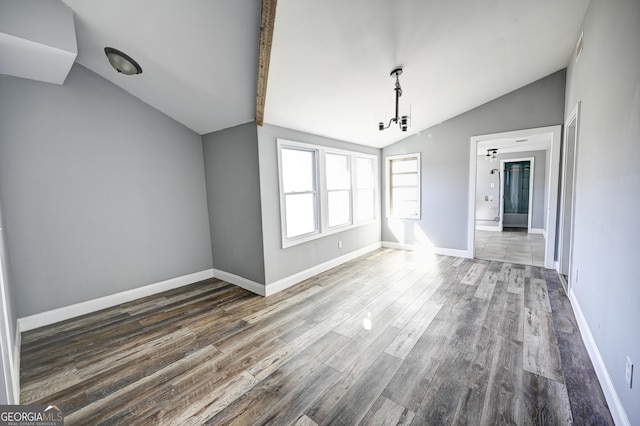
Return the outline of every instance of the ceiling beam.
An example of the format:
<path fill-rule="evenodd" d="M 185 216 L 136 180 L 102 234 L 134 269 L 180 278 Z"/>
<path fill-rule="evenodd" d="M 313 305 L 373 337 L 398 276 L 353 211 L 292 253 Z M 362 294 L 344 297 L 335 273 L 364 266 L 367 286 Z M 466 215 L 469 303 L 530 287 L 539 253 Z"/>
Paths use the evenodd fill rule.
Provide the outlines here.
<path fill-rule="evenodd" d="M 262 8 L 259 51 L 259 59 L 257 85 L 256 108 L 256 124 L 262 127 L 264 120 L 264 113 L 270 60 L 272 41 L 276 10 L 277 0 L 262 0 Z"/>

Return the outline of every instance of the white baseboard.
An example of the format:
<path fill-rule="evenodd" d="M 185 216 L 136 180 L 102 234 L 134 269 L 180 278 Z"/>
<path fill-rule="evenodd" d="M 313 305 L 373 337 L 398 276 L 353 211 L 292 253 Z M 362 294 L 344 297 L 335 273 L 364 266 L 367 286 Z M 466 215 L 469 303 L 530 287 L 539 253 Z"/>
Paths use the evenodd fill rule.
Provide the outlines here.
<path fill-rule="evenodd" d="M 316 275 L 373 251 L 381 247 L 381 243 L 375 243 L 318 265 L 285 278 L 276 281 L 267 285 L 265 291 L 265 296 L 269 296 L 290 287 Z"/>
<path fill-rule="evenodd" d="M 52 324 L 89 313 L 94 312 L 120 304 L 159 293 L 165 291 L 177 288 L 213 277 L 213 270 L 210 269 L 190 274 L 137 288 L 59 308 L 32 315 L 18 319 L 18 327 L 20 332 L 26 331 Z"/>
<path fill-rule="evenodd" d="M 529 233 L 534 234 L 538 234 L 545 235 L 545 230 L 542 228 L 531 228 L 529 231 Z M 546 239 L 546 236 L 545 237 Z"/>
<path fill-rule="evenodd" d="M 503 230 L 498 226 L 492 226 L 480 225 L 476 225 L 475 229 L 479 231 L 487 231 L 496 232 L 500 232 Z"/>
<path fill-rule="evenodd" d="M 265 287 L 264 285 L 242 277 L 228 272 L 216 269 L 213 269 L 213 277 L 217 278 L 224 281 L 238 286 L 258 295 L 265 296 Z"/>
<path fill-rule="evenodd" d="M 384 241 L 382 243 L 382 247 L 403 250 L 415 251 L 418 248 L 416 247 L 418 246 L 409 244 L 396 242 Z"/>
<path fill-rule="evenodd" d="M 608 405 L 613 418 L 616 425 L 623 426 L 632 426 L 624 408 L 618 396 L 612 381 L 597 346 L 574 292 L 570 290 L 569 298 L 585 345 L 604 393 Z"/>
<path fill-rule="evenodd" d="M 452 249 L 446 248 L 436 247 L 426 248 L 423 246 L 411 244 L 402 243 L 386 241 L 382 241 L 382 247 L 413 251 L 424 250 L 434 254 L 436 254 L 457 257 L 471 258 L 471 253 L 467 250 Z"/>

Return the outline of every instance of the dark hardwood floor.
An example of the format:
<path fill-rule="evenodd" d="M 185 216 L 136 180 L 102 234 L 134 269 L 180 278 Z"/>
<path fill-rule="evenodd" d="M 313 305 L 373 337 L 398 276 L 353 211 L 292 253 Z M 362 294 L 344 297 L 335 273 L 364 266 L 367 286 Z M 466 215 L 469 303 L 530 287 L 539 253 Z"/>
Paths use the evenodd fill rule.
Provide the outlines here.
<path fill-rule="evenodd" d="M 22 334 L 21 403 L 63 404 L 68 424 L 161 424 L 165 425 L 228 424 L 313 425 L 317 424 L 516 425 L 542 424 L 613 425 L 613 421 L 579 333 L 575 318 L 555 272 L 538 267 L 381 249 L 264 299 L 230 284 L 213 279 Z"/>

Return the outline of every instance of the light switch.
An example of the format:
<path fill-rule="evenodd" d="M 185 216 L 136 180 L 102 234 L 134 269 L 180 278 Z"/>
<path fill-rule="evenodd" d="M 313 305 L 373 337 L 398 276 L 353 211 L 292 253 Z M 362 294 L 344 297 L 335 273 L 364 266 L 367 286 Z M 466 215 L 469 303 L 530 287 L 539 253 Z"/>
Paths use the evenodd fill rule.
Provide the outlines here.
<path fill-rule="evenodd" d="M 491 182 L 490 187 L 493 189 L 495 187 L 495 183 Z"/>

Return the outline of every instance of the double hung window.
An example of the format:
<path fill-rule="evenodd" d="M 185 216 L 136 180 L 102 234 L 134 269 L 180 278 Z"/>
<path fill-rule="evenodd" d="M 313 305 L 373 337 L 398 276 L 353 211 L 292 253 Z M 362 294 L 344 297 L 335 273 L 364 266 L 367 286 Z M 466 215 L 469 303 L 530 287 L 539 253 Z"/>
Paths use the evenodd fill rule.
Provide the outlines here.
<path fill-rule="evenodd" d="M 367 223 L 375 220 L 378 203 L 377 168 L 377 157 L 372 155 L 283 140 L 278 140 L 282 237 L 282 247 L 287 247 Z"/>
<path fill-rule="evenodd" d="M 304 149 L 288 147 L 281 150 L 281 160 L 282 192 L 284 200 L 284 210 L 287 219 L 285 233 L 287 239 L 318 232 L 318 219 L 317 210 L 318 202 L 317 179 L 317 151 L 312 149 Z"/>
<path fill-rule="evenodd" d="M 402 218 L 419 219 L 421 214 L 420 179 L 420 153 L 397 156 L 386 157 L 387 195 L 387 216 Z"/>

